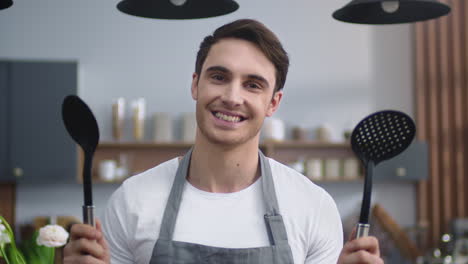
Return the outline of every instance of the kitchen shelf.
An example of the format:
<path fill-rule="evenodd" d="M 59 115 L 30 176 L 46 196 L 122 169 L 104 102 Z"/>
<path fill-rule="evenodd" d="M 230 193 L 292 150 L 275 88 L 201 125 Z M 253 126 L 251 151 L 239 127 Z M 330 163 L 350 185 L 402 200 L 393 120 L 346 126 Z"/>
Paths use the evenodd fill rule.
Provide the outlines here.
<path fill-rule="evenodd" d="M 98 146 L 93 161 L 93 169 L 92 173 L 94 182 L 105 182 L 98 178 L 98 170 L 100 162 L 104 160 L 114 160 L 118 161 L 126 160 L 129 171 L 129 175 L 134 175 L 144 171 L 172 158 L 184 155 L 193 144 L 189 142 L 155 143 L 157 142 L 101 142 Z M 354 154 L 351 149 L 349 143 L 331 143 L 308 141 L 265 141 L 260 144 L 260 148 L 265 155 L 285 164 L 289 164 L 301 160 L 305 160 L 313 158 L 326 159 L 340 159 L 353 158 Z M 325 180 L 322 182 L 338 182 L 351 181 L 344 179 L 334 179 L 330 180 Z M 80 151 L 78 168 L 82 168 L 83 155 Z M 78 171 L 78 181 L 81 182 L 81 171 Z M 120 182 L 124 179 L 113 181 L 114 182 Z"/>
<path fill-rule="evenodd" d="M 103 142 L 99 143 L 98 148 L 108 148 L 123 149 L 136 148 L 140 149 L 149 148 L 151 149 L 156 148 L 187 148 L 191 147 L 194 143 L 182 142 L 175 142 L 167 143 L 163 142 L 159 143 L 154 142 Z"/>
<path fill-rule="evenodd" d="M 261 147 L 264 151 L 266 156 L 267 156 L 286 164 L 302 159 L 318 158 L 323 159 L 334 158 L 341 159 L 354 157 L 354 154 L 349 143 L 334 143 L 310 141 L 266 141 L 261 144 Z"/>

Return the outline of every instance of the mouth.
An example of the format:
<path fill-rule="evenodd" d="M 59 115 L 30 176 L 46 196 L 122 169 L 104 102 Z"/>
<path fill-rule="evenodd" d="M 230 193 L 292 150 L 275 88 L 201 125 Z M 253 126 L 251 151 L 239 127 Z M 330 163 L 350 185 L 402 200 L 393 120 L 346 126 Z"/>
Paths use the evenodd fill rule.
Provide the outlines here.
<path fill-rule="evenodd" d="M 219 112 L 220 111 L 213 111 L 212 114 L 217 118 L 224 121 L 234 123 L 238 123 L 244 121 L 246 118 L 242 116 Z"/>

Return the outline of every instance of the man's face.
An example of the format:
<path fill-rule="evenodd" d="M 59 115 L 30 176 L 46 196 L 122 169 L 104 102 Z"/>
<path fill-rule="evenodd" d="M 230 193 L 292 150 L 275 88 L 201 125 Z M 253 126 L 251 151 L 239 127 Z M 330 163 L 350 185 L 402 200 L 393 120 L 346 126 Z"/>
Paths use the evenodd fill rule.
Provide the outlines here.
<path fill-rule="evenodd" d="M 273 114 L 276 110 L 282 97 L 282 91 L 273 94 L 275 85 L 275 67 L 255 45 L 247 41 L 233 38 L 221 40 L 212 46 L 201 70 L 200 76 L 194 73 L 192 83 L 192 96 L 196 103 L 196 115 L 198 127 L 197 137 L 201 137 L 215 144 L 236 145 L 254 141 L 258 143 L 259 133 L 265 117 Z"/>

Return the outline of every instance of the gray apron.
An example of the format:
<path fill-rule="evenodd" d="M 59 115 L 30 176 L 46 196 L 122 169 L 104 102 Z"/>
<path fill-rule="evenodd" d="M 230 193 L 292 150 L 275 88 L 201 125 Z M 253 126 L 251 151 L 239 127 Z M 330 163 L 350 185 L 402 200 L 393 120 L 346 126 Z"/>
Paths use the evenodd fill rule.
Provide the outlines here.
<path fill-rule="evenodd" d="M 187 175 L 192 151 L 192 148 L 180 162 L 163 216 L 159 237 L 153 249 L 150 264 L 193 264 L 197 263 L 250 264 L 293 264 L 293 259 L 291 250 L 287 240 L 287 233 L 281 216 L 278 209 L 278 204 L 276 195 L 270 166 L 264 155 L 259 150 L 259 156 L 261 168 L 261 178 L 264 202 L 266 206 L 265 221 L 271 246 L 252 248 L 228 248 L 214 247 L 198 244 L 176 241 L 172 241 L 176 221 L 182 197 L 183 190 Z"/>

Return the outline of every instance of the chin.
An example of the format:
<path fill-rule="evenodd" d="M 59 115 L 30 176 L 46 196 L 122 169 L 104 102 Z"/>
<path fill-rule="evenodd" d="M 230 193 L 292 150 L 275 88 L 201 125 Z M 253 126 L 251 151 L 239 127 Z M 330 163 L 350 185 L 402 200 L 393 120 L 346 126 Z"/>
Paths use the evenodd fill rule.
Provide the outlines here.
<path fill-rule="evenodd" d="M 205 131 L 201 128 L 201 133 L 204 138 L 209 142 L 213 144 L 218 145 L 229 147 L 239 146 L 247 144 L 252 142 L 255 141 L 257 135 L 259 134 L 247 135 L 229 135 L 229 133 L 217 133 L 214 131 Z"/>
<path fill-rule="evenodd" d="M 244 139 L 232 137 L 229 137 L 221 135 L 215 135 L 211 134 L 211 136 L 209 133 L 204 135 L 207 140 L 212 143 L 219 145 L 225 145 L 229 146 L 238 145 L 243 143 L 247 140 Z"/>

